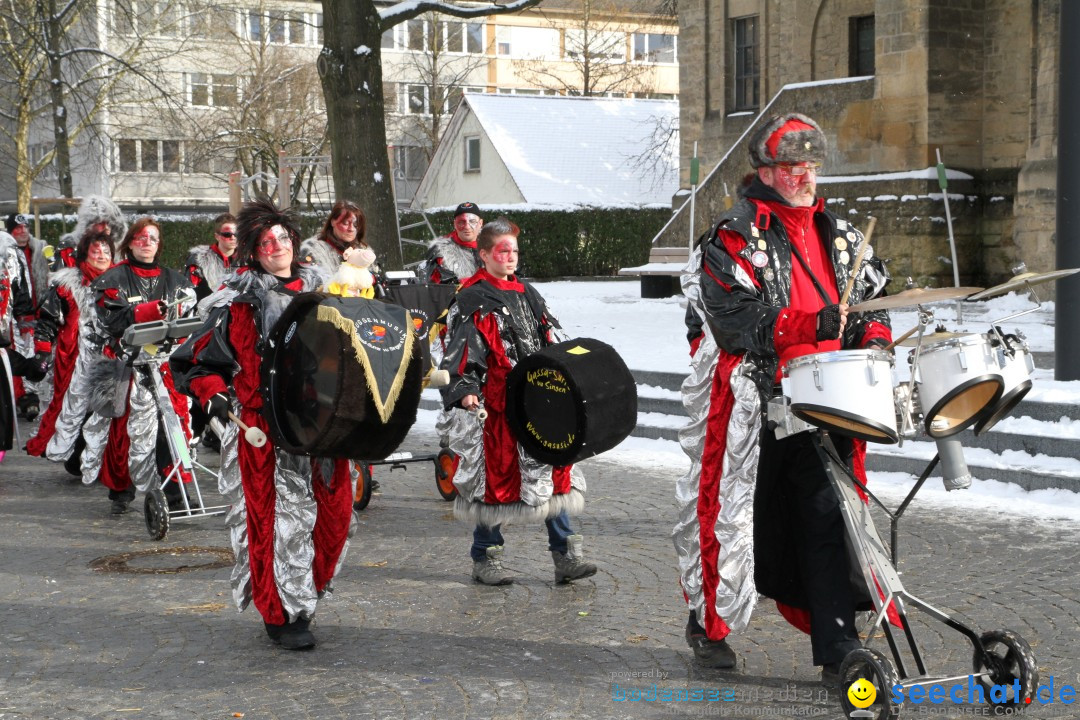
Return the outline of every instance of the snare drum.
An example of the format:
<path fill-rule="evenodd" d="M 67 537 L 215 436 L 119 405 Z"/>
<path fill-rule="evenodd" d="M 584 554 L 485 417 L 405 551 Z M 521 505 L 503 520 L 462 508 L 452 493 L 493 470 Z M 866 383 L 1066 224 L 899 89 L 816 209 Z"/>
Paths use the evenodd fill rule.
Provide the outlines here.
<path fill-rule="evenodd" d="M 985 335 L 971 334 L 930 344 L 922 349 L 915 372 L 918 389 L 919 406 L 924 418 L 925 429 L 930 436 L 936 438 L 948 437 L 961 431 L 980 420 L 1002 395 L 1003 384 L 996 352 Z"/>
<path fill-rule="evenodd" d="M 898 441 L 892 375 L 893 355 L 877 350 L 842 350 L 807 355 L 789 361 L 784 368 L 784 391 L 791 401 L 791 410 L 798 418 L 819 427 L 872 442 L 891 444 Z"/>
<path fill-rule="evenodd" d="M 975 424 L 973 430 L 978 435 L 987 431 L 1003 418 L 1008 415 L 1030 390 L 1032 386 L 1030 377 L 1034 367 L 1033 360 L 1026 343 L 1015 335 L 1006 335 L 1004 338 L 1005 346 L 996 341 L 994 348 L 1003 382 L 1003 391 L 1001 396 L 988 412 Z"/>

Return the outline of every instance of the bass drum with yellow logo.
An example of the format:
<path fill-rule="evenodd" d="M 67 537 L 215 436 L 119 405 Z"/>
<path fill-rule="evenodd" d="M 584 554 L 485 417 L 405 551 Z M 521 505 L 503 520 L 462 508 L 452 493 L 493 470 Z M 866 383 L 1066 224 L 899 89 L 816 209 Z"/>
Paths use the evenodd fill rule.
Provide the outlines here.
<path fill-rule="evenodd" d="M 420 348 L 407 309 L 378 301 L 305 292 L 292 300 L 270 333 L 263 352 L 262 373 L 263 413 L 275 444 L 290 453 L 322 457 L 382 459 L 398 448 L 416 419 L 422 385 Z"/>
<path fill-rule="evenodd" d="M 507 378 L 506 413 L 509 426 L 526 453 L 542 462 L 556 466 L 569 465 L 613 448 L 628 436 L 636 425 L 637 399 L 635 382 L 625 363 L 612 347 L 595 339 L 581 338 L 552 345 L 525 358 L 514 367 Z"/>

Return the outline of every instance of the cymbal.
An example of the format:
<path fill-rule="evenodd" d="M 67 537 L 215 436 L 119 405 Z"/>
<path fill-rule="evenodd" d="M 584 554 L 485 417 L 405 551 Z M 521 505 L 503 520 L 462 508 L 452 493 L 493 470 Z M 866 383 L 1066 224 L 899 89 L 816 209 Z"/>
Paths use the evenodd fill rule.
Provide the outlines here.
<path fill-rule="evenodd" d="M 983 289 L 978 287 L 947 287 L 945 288 L 916 288 L 891 295 L 870 300 L 852 306 L 848 309 L 853 312 L 861 312 L 886 309 L 893 309 L 918 306 L 935 302 L 965 298 Z"/>
<path fill-rule="evenodd" d="M 1030 272 L 1022 273 L 1001 284 L 982 291 L 968 298 L 970 300 L 978 300 L 998 296 L 1014 290 L 1021 290 L 1030 285 L 1043 283 L 1059 279 L 1080 272 L 1080 268 L 1055 270 L 1041 273 Z"/>
<path fill-rule="evenodd" d="M 975 333 L 961 333 L 945 331 L 943 332 L 937 332 L 929 334 L 923 336 L 922 341 L 924 345 L 930 344 L 945 340 L 969 336 Z M 911 336 L 897 343 L 898 346 L 907 347 L 916 347 L 918 340 L 918 336 Z"/>

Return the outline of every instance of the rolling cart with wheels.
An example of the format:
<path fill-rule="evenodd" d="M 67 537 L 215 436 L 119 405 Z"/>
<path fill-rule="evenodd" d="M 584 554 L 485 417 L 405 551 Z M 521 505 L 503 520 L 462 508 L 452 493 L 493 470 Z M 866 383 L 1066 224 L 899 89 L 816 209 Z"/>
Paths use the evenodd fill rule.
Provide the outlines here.
<path fill-rule="evenodd" d="M 827 431 L 814 430 L 815 443 L 830 481 L 837 493 L 845 526 L 876 612 L 869 634 L 879 631 L 884 633 L 893 660 L 873 648 L 864 647 L 851 651 L 842 662 L 840 670 L 840 698 L 847 718 L 899 718 L 903 705 L 895 701 L 893 687 L 900 686 L 907 690 L 914 686 L 947 685 L 968 681 L 969 674 L 935 675 L 930 673 L 915 638 L 907 613 L 909 607 L 917 609 L 963 635 L 972 645 L 972 676 L 982 689 L 982 696 L 988 704 L 1001 708 L 1010 706 L 1022 708 L 1034 697 L 1039 677 L 1038 666 L 1030 646 L 1020 635 L 1010 630 L 991 630 L 981 634 L 906 590 L 895 568 L 897 560 L 897 524 L 904 511 L 937 464 L 940 457 L 934 457 L 896 512 L 891 511 L 856 478 L 841 459 Z M 858 679 L 865 679 L 874 685 L 877 697 L 869 707 L 859 709 L 851 703 L 846 691 Z M 861 499 L 859 490 L 890 517 L 892 541 L 887 551 L 870 516 L 870 505 Z M 915 664 L 910 669 L 898 642 L 901 630 L 909 659 Z M 1003 686 L 1005 690 L 991 695 L 992 686 Z"/>
<path fill-rule="evenodd" d="M 164 433 L 171 460 L 171 469 L 167 476 L 151 482 L 144 499 L 144 514 L 146 529 L 152 540 L 162 540 L 168 534 L 171 522 L 225 514 L 229 505 L 208 505 L 199 486 L 200 479 L 217 481 L 219 473 L 197 461 L 195 450 L 200 438 L 187 439 L 162 376 L 161 366 L 168 361 L 170 352 L 203 323 L 200 319 L 192 317 L 171 322 L 157 321 L 136 324 L 125 330 L 123 344 L 133 350 L 132 368 L 137 380 L 151 391 L 159 419 L 159 431 Z M 169 482 L 177 482 L 182 507 L 170 510 L 164 491 Z M 155 346 L 156 352 L 147 352 L 146 346 Z M 191 478 L 187 483 L 182 478 Z"/>
<path fill-rule="evenodd" d="M 457 456 L 449 449 L 443 448 L 436 454 L 414 454 L 410 452 L 396 452 L 381 460 L 357 462 L 358 472 L 354 497 L 354 510 L 364 510 L 370 502 L 372 487 L 372 467 L 377 466 L 388 466 L 390 471 L 397 469 L 405 470 L 410 463 L 432 463 L 434 467 L 436 490 L 445 501 L 453 501 L 457 496 L 457 491 L 453 484 L 453 479 L 457 464 Z"/>

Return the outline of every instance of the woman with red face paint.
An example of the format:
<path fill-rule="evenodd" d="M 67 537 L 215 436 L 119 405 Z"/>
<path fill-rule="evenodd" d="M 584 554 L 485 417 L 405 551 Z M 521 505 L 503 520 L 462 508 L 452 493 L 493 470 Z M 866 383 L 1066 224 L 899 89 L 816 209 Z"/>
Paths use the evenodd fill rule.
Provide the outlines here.
<path fill-rule="evenodd" d="M 506 378 L 512 368 L 526 356 L 556 342 L 557 322 L 548 312 L 544 300 L 533 287 L 517 278 L 519 228 L 503 216 L 482 227 L 476 242 L 483 267 L 465 281 L 449 311 L 447 352 L 441 366 L 450 373 L 450 383 L 441 390 L 445 408 L 451 412 L 448 426 L 449 446 L 459 457 L 453 483 L 460 493 L 455 502 L 455 516 L 475 523 L 471 552 L 474 581 L 489 585 L 504 585 L 514 582 L 502 569 L 503 540 L 500 524 L 510 520 L 545 520 L 558 584 L 595 575 L 597 567 L 582 560 L 582 537 L 571 530 L 568 513 L 580 511 L 584 506 L 585 481 L 576 468 L 549 466 L 527 455 L 512 436 L 506 417 Z M 482 404 L 488 417 L 482 422 L 477 415 Z"/>
<path fill-rule="evenodd" d="M 352 486 L 348 461 L 294 455 L 276 447 L 270 438 L 261 448 L 247 443 L 227 415 L 233 411 L 247 426 L 268 430 L 262 411 L 265 400 L 260 387 L 262 347 L 281 313 L 296 294 L 315 291 L 327 280 L 319 268 L 298 264 L 299 235 L 290 217 L 266 201 L 247 203 L 238 217 L 238 271 L 226 279 L 223 287 L 207 298 L 207 321 L 169 358 L 181 388 L 197 400 L 209 416 L 220 418 L 226 428 L 222 442 L 221 488 L 231 507 L 226 520 L 237 564 L 232 574 L 233 599 L 241 611 L 253 600 L 271 640 L 289 650 L 313 648 L 316 640 L 309 628 L 318 600 L 331 591 L 331 582 L 344 557 L 352 518 Z"/>
<path fill-rule="evenodd" d="M 77 266 L 59 270 L 52 275 L 50 291 L 41 305 L 35 340 L 36 358 L 39 362 L 51 362 L 53 369 L 53 397 L 42 416 L 37 433 L 27 443 L 27 453 L 63 463 L 72 474 L 81 475 L 80 458 L 85 448 L 91 464 L 102 455 L 107 434 L 100 432 L 90 439 L 84 435 L 83 428 L 89 416 L 90 368 L 102 353 L 104 341 L 90 284 L 113 265 L 114 246 L 107 233 L 90 231 L 83 235 L 73 257 Z M 96 473 L 82 477 L 87 484 L 96 481 Z"/>
<path fill-rule="evenodd" d="M 123 347 L 120 340 L 125 330 L 133 324 L 182 316 L 194 309 L 194 291 L 189 280 L 180 272 L 158 265 L 162 242 L 160 225 L 151 217 L 141 217 L 130 226 L 118 249 L 121 261 L 92 282 L 99 320 L 109 340 L 104 349 L 105 357 L 117 358 L 129 355 L 131 349 Z M 134 497 L 136 486 L 141 490 L 167 476 L 172 468 L 172 461 L 161 425 L 146 368 L 138 367 L 131 372 L 124 415 L 111 420 L 108 443 L 99 477 L 109 491 L 113 514 L 123 514 Z M 93 391 L 99 398 L 94 407 L 107 406 L 123 380 L 110 373 L 114 363 L 97 363 L 94 374 Z M 162 366 L 163 379 L 186 434 L 190 437 L 188 400 L 174 389 L 171 372 Z M 171 481 L 163 488 L 171 509 L 183 507 L 179 487 Z M 101 421 L 96 413 L 88 424 Z"/>
<path fill-rule="evenodd" d="M 318 266 L 328 278 L 333 276 L 342 262 L 347 251 L 357 249 L 373 249 L 365 240 L 366 230 L 366 219 L 364 213 L 354 202 L 340 199 L 333 207 L 320 233 L 303 241 L 300 246 L 299 257 L 302 262 Z M 375 298 L 385 297 L 385 284 L 382 271 L 377 262 L 367 268 L 375 277 Z"/>

